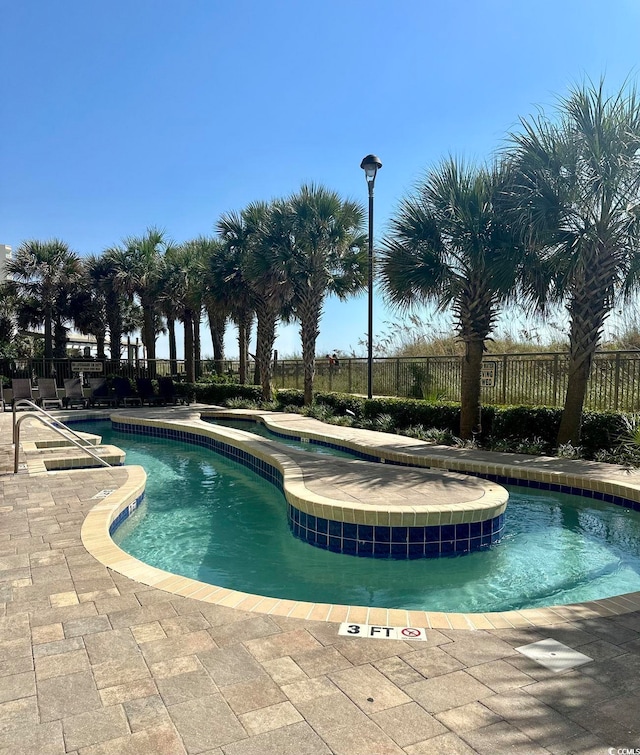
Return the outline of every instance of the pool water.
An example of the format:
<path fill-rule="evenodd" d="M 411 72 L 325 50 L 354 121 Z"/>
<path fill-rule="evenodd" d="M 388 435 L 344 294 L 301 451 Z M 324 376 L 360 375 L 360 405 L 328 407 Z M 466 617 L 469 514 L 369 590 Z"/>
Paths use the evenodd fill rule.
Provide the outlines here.
<path fill-rule="evenodd" d="M 510 494 L 504 539 L 487 550 L 455 557 L 413 560 L 374 559 L 338 554 L 311 546 L 295 538 L 288 528 L 285 501 L 278 490 L 247 468 L 194 445 L 113 431 L 108 423 L 83 423 L 80 429 L 101 434 L 105 443 L 111 443 L 127 451 L 126 462 L 143 466 L 148 475 L 145 500 L 139 511 L 117 530 L 113 539 L 131 555 L 162 569 L 213 584 L 257 594 L 305 601 L 438 611 L 489 612 L 585 601 L 640 590 L 640 514 L 621 507 L 581 497 L 508 486 Z"/>
<path fill-rule="evenodd" d="M 251 420 L 242 420 L 203 418 L 203 420 L 211 424 L 241 430 L 282 443 L 293 448 L 321 455 L 326 455 L 335 457 L 352 459 L 357 456 L 353 453 L 315 443 L 311 441 L 306 442 L 272 432 L 262 423 Z"/>

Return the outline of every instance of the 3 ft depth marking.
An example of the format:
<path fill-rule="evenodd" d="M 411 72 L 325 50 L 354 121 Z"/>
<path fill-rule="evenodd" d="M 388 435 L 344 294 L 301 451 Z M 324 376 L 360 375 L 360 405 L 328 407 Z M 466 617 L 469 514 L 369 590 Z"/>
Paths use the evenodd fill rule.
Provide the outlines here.
<path fill-rule="evenodd" d="M 388 639 L 418 641 L 427 641 L 426 632 L 425 628 L 409 627 L 395 627 L 375 625 L 348 623 L 341 623 L 338 633 L 340 635 L 356 637 L 361 637 L 373 639 Z"/>

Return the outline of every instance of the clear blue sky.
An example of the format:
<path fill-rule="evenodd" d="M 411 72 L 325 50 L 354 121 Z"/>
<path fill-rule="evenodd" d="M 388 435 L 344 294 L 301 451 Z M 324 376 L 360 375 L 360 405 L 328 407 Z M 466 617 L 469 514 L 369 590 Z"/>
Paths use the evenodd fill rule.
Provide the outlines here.
<path fill-rule="evenodd" d="M 450 153 L 482 161 L 503 144 L 506 133 L 540 104 L 549 109 L 571 84 L 603 75 L 612 89 L 639 72 L 640 4 L 635 0 L 384 0 L 111 0 L 101 3 L 79 0 L 0 0 L 0 242 L 16 248 L 24 239 L 60 237 L 81 255 L 99 252 L 156 224 L 177 242 L 211 232 L 221 212 L 242 208 L 250 201 L 287 195 L 309 180 L 322 183 L 348 197 L 366 201 L 366 187 L 359 160 L 371 151 L 384 162 L 376 182 L 376 235 L 381 234 L 398 201 L 431 165 Z M 317 352 L 351 351 L 366 334 L 366 298 L 345 303 L 327 302 Z M 276 346 L 282 355 L 300 351 L 296 326 L 281 329 Z M 374 334 L 395 318 L 376 297 Z M 204 353 L 211 353 L 209 334 L 204 333 Z M 230 333 L 228 355 L 237 352 Z"/>

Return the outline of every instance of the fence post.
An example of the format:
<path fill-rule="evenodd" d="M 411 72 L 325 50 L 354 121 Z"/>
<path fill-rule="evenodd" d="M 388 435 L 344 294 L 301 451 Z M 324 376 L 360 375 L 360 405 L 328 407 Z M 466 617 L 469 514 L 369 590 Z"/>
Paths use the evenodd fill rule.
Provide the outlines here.
<path fill-rule="evenodd" d="M 349 358 L 348 363 L 348 393 L 352 393 L 352 360 L 353 359 Z"/>
<path fill-rule="evenodd" d="M 617 411 L 619 406 L 619 394 L 620 376 L 621 362 L 620 353 L 617 353 L 615 359 L 614 391 L 614 405 L 613 407 L 614 411 Z"/>
<path fill-rule="evenodd" d="M 507 393 L 507 368 L 508 364 L 507 355 L 503 353 L 502 364 L 502 405 L 506 405 L 507 403 L 506 397 Z"/>
<path fill-rule="evenodd" d="M 299 363 L 297 359 L 295 361 L 295 388 L 298 389 L 299 387 Z"/>
<path fill-rule="evenodd" d="M 558 405 L 558 395 L 559 365 L 559 354 L 556 353 L 554 356 L 553 365 L 553 405 L 554 407 Z"/>
<path fill-rule="evenodd" d="M 400 360 L 398 357 L 396 360 L 396 374 L 395 379 L 396 387 L 395 392 L 396 396 L 400 396 Z"/>

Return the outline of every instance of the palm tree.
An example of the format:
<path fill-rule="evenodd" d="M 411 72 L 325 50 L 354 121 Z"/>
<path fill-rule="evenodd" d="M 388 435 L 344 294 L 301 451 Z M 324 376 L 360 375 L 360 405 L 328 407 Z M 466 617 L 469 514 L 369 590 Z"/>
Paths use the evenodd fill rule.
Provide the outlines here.
<path fill-rule="evenodd" d="M 15 298 L 6 283 L 0 281 L 0 359 L 3 359 L 13 352 L 12 346 L 15 342 L 16 338 L 16 303 Z"/>
<path fill-rule="evenodd" d="M 197 239 L 168 250 L 165 256 L 165 263 L 167 270 L 165 279 L 167 287 L 165 295 L 170 296 L 177 312 L 184 325 L 184 350 L 186 378 L 188 382 L 194 382 L 196 374 L 195 363 L 195 341 L 194 332 L 200 320 L 200 314 L 202 306 L 203 286 L 203 280 L 205 265 L 201 245 Z"/>
<path fill-rule="evenodd" d="M 174 272 L 170 265 L 164 264 L 162 270 L 161 278 L 159 282 L 159 288 L 162 293 L 160 299 L 160 307 L 162 316 L 165 318 L 169 342 L 169 362 L 171 374 L 175 376 L 178 372 L 177 354 L 176 323 L 180 316 L 180 306 L 174 295 L 172 277 L 173 279 Z"/>
<path fill-rule="evenodd" d="M 130 237 L 124 241 L 123 247 L 117 257 L 118 267 L 115 274 L 116 286 L 122 291 L 138 297 L 143 313 L 143 338 L 150 370 L 154 371 L 156 355 L 156 320 L 159 314 L 159 287 L 161 279 L 163 256 L 172 246 L 163 232 L 153 227 L 148 229 L 145 235 L 140 237 Z"/>
<path fill-rule="evenodd" d="M 6 262 L 6 271 L 10 277 L 7 286 L 18 302 L 18 317 L 22 324 L 44 325 L 44 357 L 48 360 L 53 359 L 54 347 L 54 324 L 56 324 L 59 332 L 58 342 L 66 341 L 65 321 L 70 317 L 65 305 L 81 275 L 81 266 L 79 257 L 63 242 L 57 239 L 43 242 L 35 240 L 23 242 L 18 249 L 15 257 Z"/>
<path fill-rule="evenodd" d="M 367 263 L 366 238 L 363 232 L 364 209 L 360 204 L 340 198 L 339 194 L 324 187 L 311 184 L 305 185 L 285 202 L 274 206 L 274 223 L 280 226 L 279 241 L 273 248 L 274 261 L 292 288 L 291 308 L 293 317 L 299 321 L 304 372 L 304 400 L 306 405 L 312 405 L 315 367 L 315 350 L 325 298 L 330 293 L 343 300 L 363 289 L 366 282 Z"/>
<path fill-rule="evenodd" d="M 192 250 L 193 257 L 198 259 L 198 272 L 200 276 L 200 286 L 199 290 L 200 304 L 198 311 L 198 326 L 199 324 L 199 315 L 203 304 L 207 313 L 213 349 L 213 354 L 216 372 L 221 373 L 224 359 L 224 338 L 228 314 L 228 310 L 223 300 L 212 296 L 210 289 L 210 261 L 216 255 L 221 243 L 215 239 L 201 236 L 188 243 Z M 199 330 L 197 326 L 194 330 L 194 346 L 197 352 L 196 365 L 200 361 L 199 336 Z"/>
<path fill-rule="evenodd" d="M 458 335 L 465 348 L 462 365 L 460 437 L 470 439 L 479 426 L 481 370 L 485 342 L 495 326 L 501 307 L 511 294 L 524 264 L 523 250 L 501 206 L 504 202 L 508 171 L 505 165 L 477 169 L 450 157 L 423 179 L 414 195 L 403 199 L 390 224 L 390 232 L 383 242 L 380 263 L 382 287 L 391 303 L 402 310 L 426 302 L 435 302 L 441 311 L 450 307 L 453 311 Z"/>
<path fill-rule="evenodd" d="M 92 286 L 97 291 L 104 301 L 104 314 L 109 334 L 109 344 L 110 356 L 113 366 L 117 369 L 121 355 L 122 341 L 124 335 L 134 332 L 138 327 L 140 316 L 140 309 L 133 299 L 133 295 L 124 289 L 121 278 L 120 271 L 127 268 L 128 258 L 125 250 L 118 247 L 108 248 L 102 255 L 92 255 L 87 258 L 85 264 L 87 266 Z"/>
<path fill-rule="evenodd" d="M 531 248 L 541 255 L 550 272 L 549 298 L 564 301 L 570 318 L 570 347 L 567 390 L 557 443 L 579 443 L 581 416 L 593 356 L 601 337 L 605 320 L 620 296 L 627 297 L 637 290 L 640 279 L 640 105 L 636 89 L 624 87 L 612 97 L 605 95 L 603 80 L 597 85 L 589 84 L 574 89 L 560 103 L 557 122 L 542 115 L 522 122 L 523 132 L 511 136 L 516 178 L 512 195 Z"/>
<path fill-rule="evenodd" d="M 249 286 L 251 301 L 257 316 L 256 360 L 264 401 L 272 400 L 272 387 L 271 383 L 273 346 L 275 341 L 277 322 L 290 298 L 290 288 L 282 271 L 274 265 L 273 249 L 282 242 L 275 209 L 278 203 L 253 202 L 239 213 L 223 214 L 217 224 L 217 231 L 224 242 L 237 250 L 243 277 Z"/>
<path fill-rule="evenodd" d="M 99 286 L 97 280 L 93 277 L 103 258 L 92 255 L 83 259 L 83 275 L 79 285 L 80 291 L 77 310 L 73 316 L 75 328 L 81 333 L 94 336 L 96 340 L 97 358 L 105 360 L 105 346 L 108 327 L 107 317 L 108 311 L 103 289 Z"/>
<path fill-rule="evenodd" d="M 239 233 L 238 229 L 242 230 L 242 222 L 239 216 L 230 213 L 226 217 L 228 237 L 227 241 L 217 240 L 211 241 L 207 263 L 205 304 L 210 321 L 218 313 L 220 318 L 228 316 L 238 329 L 239 365 L 239 379 L 242 384 L 247 383 L 247 370 L 249 342 L 254 313 L 250 288 L 243 269 L 245 253 L 241 243 L 238 243 Z M 236 229 L 232 234 L 232 225 Z"/>

